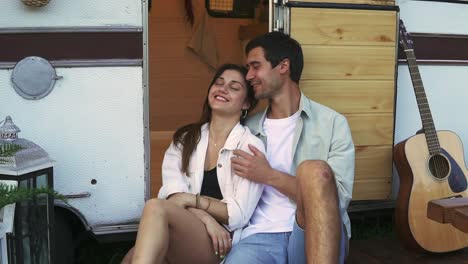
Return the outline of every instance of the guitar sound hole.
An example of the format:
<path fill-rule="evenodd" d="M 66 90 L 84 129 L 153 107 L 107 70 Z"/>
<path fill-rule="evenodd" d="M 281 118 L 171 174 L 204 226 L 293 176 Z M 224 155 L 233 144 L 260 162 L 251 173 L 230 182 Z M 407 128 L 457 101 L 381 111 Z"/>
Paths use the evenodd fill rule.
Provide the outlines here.
<path fill-rule="evenodd" d="M 449 162 L 446 157 L 440 154 L 434 154 L 429 160 L 429 168 L 431 173 L 436 179 L 441 180 L 442 180 L 448 176 L 450 172 L 450 166 Z"/>

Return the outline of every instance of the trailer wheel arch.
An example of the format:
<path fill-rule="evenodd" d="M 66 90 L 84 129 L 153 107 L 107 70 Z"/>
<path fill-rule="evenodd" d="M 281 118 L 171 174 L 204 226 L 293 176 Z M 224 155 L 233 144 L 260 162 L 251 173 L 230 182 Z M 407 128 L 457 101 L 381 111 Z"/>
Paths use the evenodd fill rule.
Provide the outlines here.
<path fill-rule="evenodd" d="M 66 215 L 66 217 L 78 219 L 82 226 L 85 232 L 86 231 L 90 231 L 90 227 L 86 219 L 82 213 L 78 210 L 72 206 L 61 201 L 55 201 L 54 203 L 54 207 L 59 211 Z M 64 212 L 68 212 L 69 213 L 64 213 Z"/>
<path fill-rule="evenodd" d="M 72 263 L 79 254 L 80 247 L 83 241 L 85 241 L 89 236 L 89 226 L 83 215 L 75 208 L 69 205 L 59 201 L 58 204 L 56 200 L 54 207 L 54 213 L 55 247 L 55 263 Z"/>

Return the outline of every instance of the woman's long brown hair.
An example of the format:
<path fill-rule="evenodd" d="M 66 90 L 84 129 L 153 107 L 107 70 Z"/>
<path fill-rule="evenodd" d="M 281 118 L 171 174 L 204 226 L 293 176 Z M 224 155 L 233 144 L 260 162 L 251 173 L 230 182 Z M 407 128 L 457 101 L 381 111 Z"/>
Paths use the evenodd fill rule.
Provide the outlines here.
<path fill-rule="evenodd" d="M 198 122 L 186 125 L 178 129 L 173 136 L 173 142 L 175 146 L 182 149 L 182 172 L 187 174 L 190 158 L 200 140 L 201 134 L 201 127 L 206 123 L 211 121 L 212 110 L 208 102 L 208 95 L 212 85 L 226 70 L 234 70 L 240 73 L 245 78 L 247 73 L 247 69 L 241 66 L 233 64 L 224 64 L 218 68 L 209 86 L 207 95 L 204 102 L 201 116 Z M 250 106 L 248 110 L 254 109 L 258 101 L 255 97 L 252 86 L 246 81 L 247 96 L 246 99 Z M 243 125 L 244 119 L 242 117 L 240 121 Z"/>

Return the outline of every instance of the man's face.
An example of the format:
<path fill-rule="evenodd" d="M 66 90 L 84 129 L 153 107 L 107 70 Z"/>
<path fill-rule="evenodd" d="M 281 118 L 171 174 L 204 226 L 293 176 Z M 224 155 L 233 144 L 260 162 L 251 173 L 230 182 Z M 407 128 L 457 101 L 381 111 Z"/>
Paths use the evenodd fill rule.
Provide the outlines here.
<path fill-rule="evenodd" d="M 256 99 L 269 99 L 279 91 L 281 87 L 280 73 L 277 66 L 274 68 L 271 67 L 271 63 L 265 59 L 263 47 L 256 47 L 250 51 L 247 55 L 246 63 L 248 70 L 246 78 L 251 84 L 254 89 Z"/>

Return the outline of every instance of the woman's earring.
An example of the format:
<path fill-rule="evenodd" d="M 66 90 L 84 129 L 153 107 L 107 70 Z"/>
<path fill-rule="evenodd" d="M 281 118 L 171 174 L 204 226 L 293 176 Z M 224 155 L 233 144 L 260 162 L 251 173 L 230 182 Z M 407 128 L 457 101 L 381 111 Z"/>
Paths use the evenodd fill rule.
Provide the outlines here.
<path fill-rule="evenodd" d="M 243 109 L 245 110 L 242 110 L 241 119 L 245 119 L 246 118 L 248 114 L 248 110 L 247 109 Z"/>

